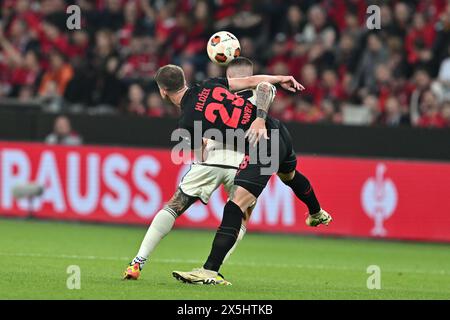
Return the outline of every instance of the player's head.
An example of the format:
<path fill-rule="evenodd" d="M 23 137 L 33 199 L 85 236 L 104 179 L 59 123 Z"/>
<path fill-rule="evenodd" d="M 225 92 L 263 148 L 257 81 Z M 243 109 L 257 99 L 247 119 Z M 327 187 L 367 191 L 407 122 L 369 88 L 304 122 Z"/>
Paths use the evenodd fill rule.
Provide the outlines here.
<path fill-rule="evenodd" d="M 155 79 L 157 83 L 162 97 L 165 98 L 169 95 L 177 92 L 186 87 L 186 83 L 185 76 L 183 71 L 181 67 L 169 64 L 159 68 L 156 74 Z"/>
<path fill-rule="evenodd" d="M 230 61 L 230 62 L 227 67 L 226 74 L 227 78 L 237 78 L 251 76 L 253 75 L 253 64 L 251 60 L 247 58 L 243 57 L 238 57 Z"/>

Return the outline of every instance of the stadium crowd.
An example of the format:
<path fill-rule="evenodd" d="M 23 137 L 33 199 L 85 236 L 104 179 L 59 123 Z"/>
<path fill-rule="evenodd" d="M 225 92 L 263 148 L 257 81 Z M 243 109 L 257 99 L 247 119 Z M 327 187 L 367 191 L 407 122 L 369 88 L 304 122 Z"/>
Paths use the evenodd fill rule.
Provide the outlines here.
<path fill-rule="evenodd" d="M 371 125 L 378 124 L 392 126 L 450 127 L 450 0 L 386 1 L 343 0 L 301 1 L 263 0 L 50 0 L 2 0 L 1 4 L 0 43 L 0 97 L 9 97 L 25 101 L 43 101 L 48 110 L 101 113 L 130 113 L 151 117 L 177 116 L 178 111 L 160 99 L 153 77 L 159 66 L 171 62 L 182 66 L 190 83 L 209 77 L 223 76 L 224 69 L 208 61 L 205 48 L 207 40 L 216 30 L 229 30 L 240 39 L 243 55 L 253 59 L 256 73 L 293 74 L 308 89 L 294 96 L 280 90 L 271 110 L 274 116 L 287 121 L 345 123 Z M 370 30 L 366 24 L 366 7 L 374 3 L 380 7 L 381 25 L 380 30 Z M 81 30 L 68 30 L 66 7 L 73 4 L 81 8 Z"/>

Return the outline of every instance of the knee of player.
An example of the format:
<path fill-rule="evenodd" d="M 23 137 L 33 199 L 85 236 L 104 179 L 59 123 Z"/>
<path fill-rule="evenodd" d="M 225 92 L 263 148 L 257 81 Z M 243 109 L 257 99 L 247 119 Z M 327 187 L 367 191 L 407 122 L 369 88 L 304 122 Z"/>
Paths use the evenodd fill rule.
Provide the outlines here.
<path fill-rule="evenodd" d="M 226 212 L 229 216 L 239 216 L 240 219 L 245 219 L 245 214 L 246 210 L 245 205 L 243 208 L 242 204 L 239 204 L 232 200 L 230 200 L 225 204 L 224 211 L 224 216 Z"/>
<path fill-rule="evenodd" d="M 236 198 L 232 200 L 229 200 L 240 209 L 242 213 L 242 216 L 245 220 L 246 218 L 246 213 L 251 204 L 254 200 L 253 199 L 249 199 L 241 198 L 242 199 L 237 198 L 236 200 Z"/>
<path fill-rule="evenodd" d="M 246 224 L 249 220 L 253 211 L 256 206 L 256 200 L 242 213 L 244 213 L 243 222 L 244 225 L 246 225 Z"/>

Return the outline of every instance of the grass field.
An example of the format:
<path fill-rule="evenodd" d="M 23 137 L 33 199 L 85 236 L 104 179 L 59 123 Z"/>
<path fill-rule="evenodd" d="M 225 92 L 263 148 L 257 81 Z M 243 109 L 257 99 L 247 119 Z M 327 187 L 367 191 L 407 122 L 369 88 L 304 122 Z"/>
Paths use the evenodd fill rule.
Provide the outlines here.
<path fill-rule="evenodd" d="M 255 234 L 248 234 L 221 272 L 234 284 L 230 287 L 196 286 L 181 283 L 172 278 L 171 271 L 175 269 L 182 270 L 200 266 L 208 254 L 214 233 L 210 231 L 175 230 L 164 239 L 138 281 L 121 281 L 121 274 L 128 261 L 135 253 L 145 232 L 145 228 L 135 227 L 110 226 L 0 219 L 0 299 L 239 299 L 450 299 L 450 245 L 410 243 Z M 66 288 L 67 272 L 68 265 L 78 265 L 81 270 L 81 290 L 70 290 Z M 369 265 L 378 265 L 381 269 L 381 290 L 367 290 L 366 282 L 369 275 L 366 270 Z"/>

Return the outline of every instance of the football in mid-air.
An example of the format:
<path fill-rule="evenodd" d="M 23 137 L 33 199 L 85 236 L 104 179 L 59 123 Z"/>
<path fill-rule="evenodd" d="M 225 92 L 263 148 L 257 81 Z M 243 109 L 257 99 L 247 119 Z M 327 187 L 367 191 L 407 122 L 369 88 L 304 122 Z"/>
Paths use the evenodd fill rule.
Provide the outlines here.
<path fill-rule="evenodd" d="M 240 55 L 241 51 L 240 43 L 236 36 L 229 32 L 225 31 L 219 31 L 211 36 L 208 42 L 207 47 L 207 52 L 209 57 L 211 61 L 217 64 L 225 66 L 232 60 Z"/>

